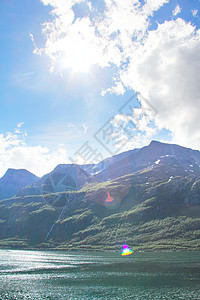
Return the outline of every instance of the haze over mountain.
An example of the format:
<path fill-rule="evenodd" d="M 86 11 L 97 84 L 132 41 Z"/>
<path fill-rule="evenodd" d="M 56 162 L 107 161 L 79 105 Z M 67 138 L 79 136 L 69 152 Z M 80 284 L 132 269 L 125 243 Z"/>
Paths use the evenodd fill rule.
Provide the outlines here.
<path fill-rule="evenodd" d="M 0 199 L 8 198 L 14 196 L 18 191 L 24 187 L 33 183 L 37 180 L 38 180 L 38 177 L 28 171 L 24 169 L 14 170 L 16 169 L 8 169 L 7 171 L 1 179 L 0 177 Z"/>
<path fill-rule="evenodd" d="M 109 249 L 115 249 L 124 242 L 129 243 L 141 250 L 170 249 L 197 250 L 200 246 L 200 152 L 179 146 L 152 141 L 149 145 L 140 149 L 136 149 L 119 154 L 109 158 L 98 164 L 82 165 L 68 164 L 58 165 L 53 171 L 38 179 L 32 175 L 33 182 L 26 186 L 23 180 L 22 189 L 18 189 L 16 197 L 0 201 L 0 247 L 46 247 L 62 249 L 92 249 L 96 250 Z M 10 170 L 1 180 L 9 177 Z"/>

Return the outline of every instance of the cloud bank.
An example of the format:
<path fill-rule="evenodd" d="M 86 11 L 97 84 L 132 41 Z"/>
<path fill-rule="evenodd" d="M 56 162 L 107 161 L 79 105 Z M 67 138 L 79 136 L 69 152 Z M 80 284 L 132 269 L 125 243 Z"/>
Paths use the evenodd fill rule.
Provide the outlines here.
<path fill-rule="evenodd" d="M 72 67 L 76 59 L 80 65 L 82 60 L 90 58 L 90 64 L 101 68 L 109 66 L 113 68 L 113 85 L 107 91 L 113 93 L 122 94 L 128 89 L 138 92 L 145 97 L 158 112 L 153 119 L 155 130 L 168 129 L 171 133 L 173 142 L 186 146 L 200 149 L 200 125 L 198 113 L 200 108 L 200 87 L 199 83 L 200 73 L 200 32 L 190 23 L 176 17 L 181 11 L 180 6 L 176 6 L 171 13 L 172 19 L 161 23 L 157 22 L 157 26 L 152 27 L 151 19 L 160 8 L 168 4 L 169 0 L 146 0 L 143 5 L 137 0 L 105 0 L 100 8 L 95 6 L 93 2 L 81 0 L 41 0 L 43 5 L 52 5 L 51 20 L 43 24 L 43 33 L 46 39 L 46 43 L 42 49 L 35 48 L 36 53 L 47 55 L 51 61 L 51 71 L 57 71 L 63 67 Z M 82 11 L 82 15 L 78 16 L 75 11 L 78 6 Z M 143 100 L 140 105 L 144 105 Z"/>

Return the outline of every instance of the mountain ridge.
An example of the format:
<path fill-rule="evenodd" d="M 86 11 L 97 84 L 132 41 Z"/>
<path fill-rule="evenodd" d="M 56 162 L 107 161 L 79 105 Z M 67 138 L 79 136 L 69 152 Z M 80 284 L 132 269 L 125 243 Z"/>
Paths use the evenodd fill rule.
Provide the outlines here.
<path fill-rule="evenodd" d="M 185 166 L 185 172 L 194 173 L 194 176 L 200 176 L 200 153 L 198 150 L 194 150 L 174 144 L 163 143 L 153 140 L 149 145 L 131 150 L 129 150 L 105 159 L 97 164 L 87 164 L 83 165 L 71 164 L 58 164 L 51 172 L 44 175 L 40 178 L 34 180 L 26 185 L 23 185 L 21 189 L 17 189 L 16 195 L 37 194 L 45 193 L 45 189 L 44 186 L 46 186 L 46 192 L 55 192 L 67 190 L 68 185 L 66 187 L 57 184 L 58 179 L 63 180 L 66 175 L 70 176 L 75 181 L 76 189 L 78 189 L 85 184 L 104 181 L 111 180 L 124 175 L 134 173 L 140 170 L 153 166 L 156 162 L 158 163 L 166 157 L 176 159 L 178 164 Z M 9 196 L 14 196 L 15 194 L 10 193 Z M 53 182 L 56 181 L 56 189 Z M 0 180 L 5 176 L 5 174 Z"/>
<path fill-rule="evenodd" d="M 93 168 L 97 165 L 78 166 L 74 164 L 69 165 L 65 164 L 57 166 L 53 171 L 39 179 L 34 183 L 20 190 L 14 198 L 0 200 L 0 247 L 8 247 L 64 249 L 70 250 L 74 249 L 81 250 L 115 250 L 124 243 L 130 244 L 134 250 L 200 250 L 200 152 L 198 151 L 176 145 L 165 144 L 153 141 L 146 147 L 107 159 L 106 164 L 98 172 Z"/>

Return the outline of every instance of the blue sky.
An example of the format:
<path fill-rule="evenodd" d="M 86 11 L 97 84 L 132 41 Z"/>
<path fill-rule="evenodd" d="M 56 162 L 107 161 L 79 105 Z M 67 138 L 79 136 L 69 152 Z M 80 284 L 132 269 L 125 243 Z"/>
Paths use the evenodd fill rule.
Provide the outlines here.
<path fill-rule="evenodd" d="M 136 0 L 99 1 L 31 0 L 1 0 L 0 5 L 1 47 L 0 58 L 1 62 L 0 133 L 0 149 L 1 177 L 8 168 L 25 168 L 40 176 L 52 170 L 58 163 L 69 163 L 71 158 L 78 163 L 87 163 L 100 157 L 104 158 L 118 152 L 146 145 L 153 139 L 176 143 L 196 149 L 200 149 L 200 127 L 198 114 L 200 103 L 200 87 L 198 83 L 200 76 L 200 16 L 200 0 L 191 1 L 157 0 L 140 1 Z M 95 135 L 108 120 L 114 131 L 107 141 L 99 142 L 100 136 Z M 89 159 L 77 156 L 77 152 L 87 142 L 96 153 Z M 122 106 L 133 96 L 135 92 L 139 93 L 131 101 L 132 115 L 127 111 L 119 111 Z M 114 138 L 115 143 L 110 142 Z"/>

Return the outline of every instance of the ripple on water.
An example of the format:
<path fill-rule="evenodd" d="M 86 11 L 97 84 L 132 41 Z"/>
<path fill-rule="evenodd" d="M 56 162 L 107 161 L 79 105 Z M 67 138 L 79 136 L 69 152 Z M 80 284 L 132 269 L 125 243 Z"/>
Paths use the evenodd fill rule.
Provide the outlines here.
<path fill-rule="evenodd" d="M 72 255 L 64 252 L 26 251 L 9 251 L 2 250 L 0 253 L 0 299 L 18 300 L 35 299 L 78 299 L 82 300 L 87 299 L 128 299 L 143 300 L 165 299 L 174 300 L 172 299 L 200 300 L 200 256 L 198 252 L 165 254 L 161 253 L 135 253 L 130 260 L 124 259 L 117 253 L 112 254 L 100 253 L 79 253 Z"/>

